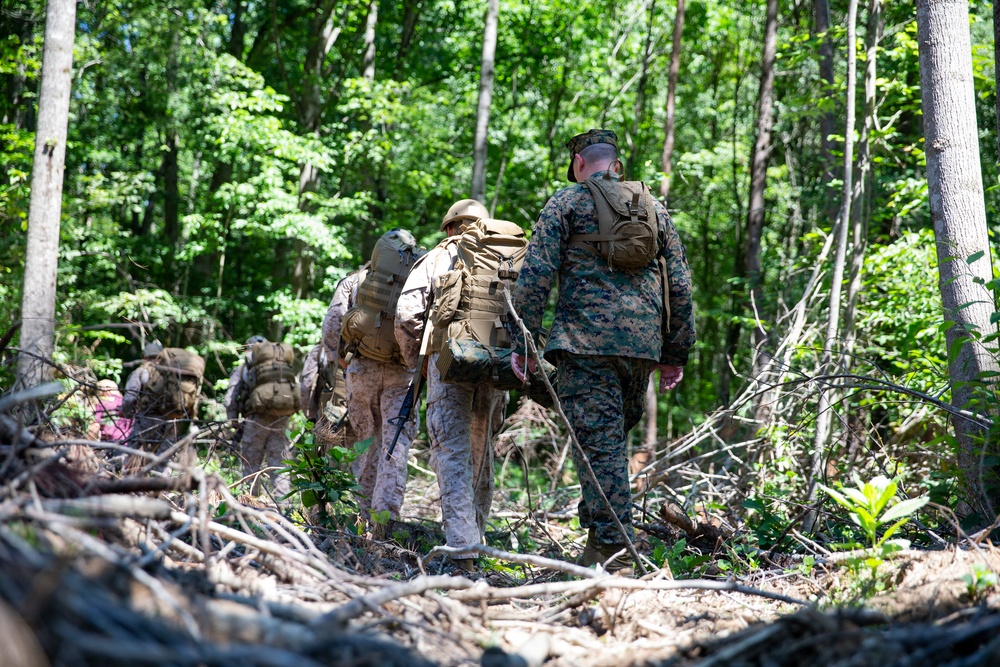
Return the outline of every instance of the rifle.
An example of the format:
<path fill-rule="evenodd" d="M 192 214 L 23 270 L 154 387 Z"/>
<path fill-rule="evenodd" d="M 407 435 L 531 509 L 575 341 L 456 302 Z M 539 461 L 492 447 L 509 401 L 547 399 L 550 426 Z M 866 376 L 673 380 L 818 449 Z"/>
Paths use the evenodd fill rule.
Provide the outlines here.
<path fill-rule="evenodd" d="M 428 349 L 433 325 L 430 319 L 430 313 L 432 309 L 434 290 L 432 285 L 424 319 L 424 330 L 422 335 L 419 355 L 414 373 L 410 380 L 403 403 L 397 416 L 388 420 L 389 424 L 396 427 L 393 439 L 387 451 L 386 460 L 390 460 L 395 447 L 400 436 L 411 416 L 415 404 L 419 405 L 419 399 L 423 382 L 423 369 L 428 353 Z"/>

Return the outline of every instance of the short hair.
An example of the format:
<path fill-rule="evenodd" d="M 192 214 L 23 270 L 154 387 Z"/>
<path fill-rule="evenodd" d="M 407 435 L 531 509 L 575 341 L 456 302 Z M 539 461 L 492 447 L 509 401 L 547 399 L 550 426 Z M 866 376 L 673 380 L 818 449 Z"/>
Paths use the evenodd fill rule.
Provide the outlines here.
<path fill-rule="evenodd" d="M 616 146 L 608 143 L 597 143 L 584 148 L 579 153 L 588 164 L 603 162 L 612 162 L 618 158 Z"/>

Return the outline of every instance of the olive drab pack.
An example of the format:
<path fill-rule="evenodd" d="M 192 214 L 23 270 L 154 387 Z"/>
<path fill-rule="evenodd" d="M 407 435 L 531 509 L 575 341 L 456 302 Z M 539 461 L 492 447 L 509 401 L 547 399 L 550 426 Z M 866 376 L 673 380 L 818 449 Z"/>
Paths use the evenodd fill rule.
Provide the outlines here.
<path fill-rule="evenodd" d="M 139 408 L 142 412 L 170 419 L 193 418 L 197 417 L 197 407 L 201 384 L 205 368 L 205 360 L 196 354 L 180 348 L 165 348 L 151 361 L 146 364 L 149 373 L 149 377 L 144 387 Z"/>
<path fill-rule="evenodd" d="M 347 351 L 356 351 L 366 357 L 381 362 L 403 363 L 395 337 L 394 326 L 396 306 L 405 281 L 417 259 L 425 253 L 417 247 L 411 234 L 402 230 L 393 230 L 380 237 L 373 251 L 370 267 L 357 288 L 356 305 L 345 313 L 342 328 L 342 342 Z"/>
<path fill-rule="evenodd" d="M 469 381 L 454 378 L 458 369 L 448 372 L 456 358 L 451 352 L 457 347 L 448 344 L 449 340 L 475 341 L 493 362 L 492 380 L 497 379 L 502 360 L 493 348 L 510 348 L 512 343 L 503 289 L 516 281 L 526 253 L 527 241 L 523 230 L 517 224 L 507 221 L 484 218 L 467 223 L 462 234 L 446 241 L 455 245 L 457 258 L 453 268 L 434 279 L 434 307 L 429 317 L 434 328 L 431 341 L 431 351 L 439 352 L 438 367 L 445 382 Z"/>
<path fill-rule="evenodd" d="M 595 203 L 599 229 L 598 234 L 572 234 L 568 243 L 587 250 L 604 258 L 612 269 L 629 271 L 647 266 L 660 252 L 662 235 L 653 199 L 648 187 L 640 181 L 616 181 L 610 178 L 610 171 L 601 177 L 593 177 L 585 181 L 584 185 L 590 191 Z"/>
<path fill-rule="evenodd" d="M 301 398 L 294 370 L 295 355 L 291 345 L 265 341 L 256 343 L 250 348 L 248 359 L 248 382 L 246 386 L 245 398 L 241 401 L 241 412 L 246 415 L 251 413 L 278 416 L 288 416 L 299 410 Z"/>

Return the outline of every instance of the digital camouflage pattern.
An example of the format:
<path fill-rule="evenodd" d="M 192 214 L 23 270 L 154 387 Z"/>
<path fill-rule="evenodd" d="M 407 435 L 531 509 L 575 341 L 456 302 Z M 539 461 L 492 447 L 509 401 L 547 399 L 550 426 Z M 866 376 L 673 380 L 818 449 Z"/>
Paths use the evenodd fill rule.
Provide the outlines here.
<path fill-rule="evenodd" d="M 645 394 L 654 361 L 625 357 L 558 354 L 558 394 L 571 425 L 609 501 L 632 539 L 631 498 L 627 467 L 627 434 L 639 421 L 643 413 Z M 623 539 L 599 493 L 595 482 L 586 472 L 578 451 L 573 447 L 572 452 L 582 491 L 582 499 L 579 504 L 580 523 L 583 528 L 595 528 L 597 541 L 606 544 L 621 544 Z"/>
<path fill-rule="evenodd" d="M 629 272 L 610 269 L 605 260 L 582 248 L 569 245 L 568 241 L 571 234 L 596 234 L 599 230 L 596 209 L 592 196 L 584 185 L 577 184 L 560 190 L 549 200 L 536 221 L 519 277 L 512 290 L 514 302 L 529 331 L 539 331 L 549 293 L 558 280 L 559 288 L 555 319 L 546 348 L 546 356 L 560 349 L 575 354 L 639 357 L 674 366 L 684 366 L 695 340 L 690 271 L 683 246 L 668 214 L 658 201 L 655 205 L 661 222 L 667 230 L 665 250 L 669 280 L 670 331 L 661 332 L 662 288 L 655 260 L 645 268 Z M 523 340 L 517 349 L 524 350 Z"/>
<path fill-rule="evenodd" d="M 398 364 L 380 362 L 359 355 L 353 358 L 346 372 L 347 396 L 351 424 L 358 440 L 373 439 L 366 451 L 352 462 L 352 471 L 361 489 L 359 507 L 364 517 L 370 517 L 370 513 L 388 511 L 391 519 L 399 519 L 404 498 L 407 476 L 407 462 L 410 446 L 419 429 L 419 410 L 414 410 L 414 418 L 409 419 L 400 435 L 390 460 L 385 459 L 396 430 L 388 421 L 399 414 L 412 373 Z"/>
<path fill-rule="evenodd" d="M 349 274 L 338 283 L 326 315 L 322 324 L 322 341 L 326 350 L 327 358 L 335 362 L 340 359 L 340 342 L 344 315 L 354 304 L 354 296 L 361 281 L 366 275 L 367 264 Z"/>

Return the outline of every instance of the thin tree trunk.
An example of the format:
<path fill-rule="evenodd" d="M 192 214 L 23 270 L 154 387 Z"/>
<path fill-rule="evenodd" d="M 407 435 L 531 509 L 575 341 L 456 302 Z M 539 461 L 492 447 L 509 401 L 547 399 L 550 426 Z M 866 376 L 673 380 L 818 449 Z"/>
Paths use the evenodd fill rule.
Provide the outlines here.
<path fill-rule="evenodd" d="M 484 202 L 486 167 L 488 148 L 488 132 L 494 76 L 494 68 L 497 39 L 498 17 L 498 0 L 487 0 L 480 76 L 476 126 L 474 141 L 474 158 L 471 189 L 471 197 Z"/>
<path fill-rule="evenodd" d="M 402 72 L 403 64 L 406 60 L 411 45 L 415 34 L 415 29 L 419 18 L 422 0 L 404 0 L 404 13 L 401 26 L 400 43 L 397 52 L 393 72 L 393 79 L 397 80 L 402 80 Z"/>
<path fill-rule="evenodd" d="M 648 24 L 643 52 L 641 70 L 633 112 L 633 121 L 630 132 L 626 135 L 626 142 L 629 150 L 629 154 L 625 168 L 625 177 L 630 180 L 634 178 L 636 166 L 640 161 L 636 143 L 642 120 L 645 113 L 645 99 L 649 68 L 652 58 L 652 41 L 655 13 L 656 0 L 650 0 L 648 15 Z"/>
<path fill-rule="evenodd" d="M 847 302 L 845 310 L 843 336 L 846 352 L 844 362 L 847 368 L 852 367 L 855 338 L 854 331 L 858 299 L 860 292 L 871 210 L 870 205 L 873 184 L 872 173 L 871 134 L 875 126 L 877 107 L 877 51 L 883 28 L 881 0 L 868 0 L 866 38 L 865 101 L 864 120 L 859 134 L 858 153 L 858 176 L 854 189 L 852 213 L 852 243 L 851 266 Z"/>
<path fill-rule="evenodd" d="M 841 360 L 841 352 L 838 338 L 841 319 L 841 302 L 853 189 L 853 152 L 856 81 L 856 26 L 857 0 L 850 0 L 848 8 L 846 98 L 845 112 L 846 116 L 845 138 L 843 154 L 843 177 L 842 198 L 835 231 L 836 242 L 829 300 L 827 327 L 819 370 L 819 374 L 832 373 Z M 833 408 L 837 401 L 836 391 L 820 386 L 819 400 L 808 501 L 812 503 L 816 493 L 816 486 L 823 471 L 823 462 L 831 441 Z M 810 532 L 815 522 L 815 512 L 811 511 L 803 525 Z"/>
<path fill-rule="evenodd" d="M 982 337 L 997 330 L 989 320 L 995 308 L 994 296 L 982 285 L 993 278 L 981 172 L 971 56 L 968 4 L 964 1 L 917 0 L 918 43 L 929 199 L 937 247 L 944 319 L 956 323 L 946 331 L 953 406 L 963 410 L 975 410 L 973 382 L 984 372 L 999 371 L 996 358 L 967 332 L 973 330 Z M 988 452 L 980 452 L 975 439 L 984 433 L 975 422 L 959 417 L 953 421 L 960 448 L 958 464 L 965 479 L 969 502 L 990 521 L 996 512 L 989 496 L 996 493 L 996 468 L 984 472 L 981 456 L 995 455 L 996 445 L 991 445 Z"/>
<path fill-rule="evenodd" d="M 47 7 L 38 116 L 32 174 L 21 313 L 20 350 L 17 371 L 17 385 L 26 388 L 41 384 L 52 377 L 51 367 L 45 362 L 51 359 L 54 347 L 54 325 L 60 224 L 76 15 L 76 0 L 49 0 Z"/>
<path fill-rule="evenodd" d="M 377 0 L 370 0 L 368 10 L 365 33 L 364 34 L 364 53 L 362 66 L 363 76 L 365 80 L 370 82 L 374 81 L 375 75 L 375 53 L 376 49 L 375 40 L 375 31 L 378 19 L 378 4 Z"/>
<path fill-rule="evenodd" d="M 672 46 L 668 77 L 668 85 L 664 126 L 665 136 L 662 157 L 662 166 L 663 176 L 660 187 L 660 195 L 664 205 L 668 207 L 672 170 L 672 160 L 675 138 L 675 112 L 676 92 L 679 75 L 680 54 L 683 32 L 685 5 L 685 0 L 677 0 L 677 4 L 673 30 Z"/>
<path fill-rule="evenodd" d="M 744 272 L 753 304 L 759 308 L 763 301 L 762 296 L 763 277 L 761 262 L 761 241 L 765 217 L 766 173 L 772 149 L 772 133 L 774 122 L 773 104 L 774 100 L 774 68 L 776 56 L 778 0 L 768 0 L 764 44 L 761 63 L 761 75 L 758 98 L 758 115 L 755 144 L 751 158 L 751 174 L 746 227 L 743 246 L 743 258 Z M 760 327 L 754 327 L 755 346 L 762 341 Z"/>
<path fill-rule="evenodd" d="M 1000 2 L 994 0 L 993 7 L 994 47 L 995 61 L 995 101 L 997 128 L 997 165 L 1000 166 L 1000 74 L 996 73 L 1000 62 Z"/>
<path fill-rule="evenodd" d="M 819 46 L 819 74 L 823 86 L 822 97 L 832 97 L 835 82 L 834 63 L 834 49 L 830 34 L 830 15 L 829 0 L 814 0 L 815 22 L 816 35 L 821 35 Z M 825 219 L 833 219 L 836 213 L 836 205 L 833 190 L 830 185 L 836 177 L 833 154 L 834 142 L 831 137 L 836 131 L 835 111 L 831 110 L 823 113 L 820 119 L 821 143 L 821 155 L 823 166 L 823 176 L 825 207 L 824 214 Z"/>

